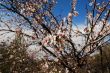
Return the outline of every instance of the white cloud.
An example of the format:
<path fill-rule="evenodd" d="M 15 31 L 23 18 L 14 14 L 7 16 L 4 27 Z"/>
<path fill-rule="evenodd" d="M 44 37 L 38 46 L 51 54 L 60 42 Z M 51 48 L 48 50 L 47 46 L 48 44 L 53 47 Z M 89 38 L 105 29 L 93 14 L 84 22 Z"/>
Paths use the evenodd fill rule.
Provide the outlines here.
<path fill-rule="evenodd" d="M 82 36 L 74 36 L 76 35 L 73 31 L 72 34 L 72 38 L 73 42 L 77 45 L 75 47 L 79 48 L 76 50 L 80 50 L 82 47 L 83 46 L 85 45 L 85 38 Z M 3 40 L 7 42 L 7 39 L 12 38 L 11 39 L 12 41 L 15 37 L 15 33 L 9 33 L 3 36 L 0 36 L 1 40 L 0 38 L 0 41 L 4 41 Z M 29 51 L 29 54 L 33 55 L 31 54 L 37 52 L 40 50 L 40 46 L 32 45 L 30 46 L 29 47 L 27 51 L 28 53 Z M 96 26 L 94 31 L 96 32 L 96 36 L 97 34 L 100 30 L 102 26 L 102 24 L 103 23 L 99 22 L 99 25 Z M 84 30 L 85 27 L 86 29 L 86 25 L 84 25 L 80 24 L 82 25 L 77 25 L 78 29 L 83 33 L 85 33 Z M 38 55 L 35 57 L 39 58 L 43 58 L 44 54 L 45 55 L 47 54 L 42 51 L 41 51 L 35 55 Z M 22 29 L 23 33 L 25 33 L 31 36 L 35 33 L 32 32 L 32 30 L 25 30 L 27 29 L 23 30 Z M 72 30 L 77 30 L 76 26 L 71 27 L 74 29 Z M 5 33 L 2 31 L 0 31 L 0 34 Z M 53 49 L 49 48 L 49 50 L 53 51 Z M 31 41 L 32 43 L 32 39 L 29 39 L 31 40 L 27 42 L 30 42 Z M 3 27 L 5 28 L 3 29 L 8 29 L 7 28 Z M 0 29 L 2 29 L 4 28 L 1 28 L 0 26 Z M 15 28 L 12 29 L 15 30 Z M 31 51 L 32 52 L 30 52 L 30 51 Z M 9 37 L 9 38 L 8 38 L 8 37 Z"/>

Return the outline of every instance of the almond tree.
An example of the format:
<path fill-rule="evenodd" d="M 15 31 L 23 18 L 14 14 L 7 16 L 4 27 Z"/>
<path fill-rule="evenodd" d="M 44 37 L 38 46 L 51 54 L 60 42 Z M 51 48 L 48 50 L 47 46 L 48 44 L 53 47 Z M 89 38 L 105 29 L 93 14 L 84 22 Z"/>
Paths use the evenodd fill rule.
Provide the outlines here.
<path fill-rule="evenodd" d="M 7 15 L 9 15 L 10 19 L 6 21 L 12 25 L 16 25 L 13 23 L 18 23 L 16 30 L 14 30 L 6 23 L 5 19 L 3 20 L 2 18 L 3 14 L 1 17 L 1 22 L 3 22 L 6 27 L 7 25 L 8 29 L 0 29 L 0 31 L 5 31 L 17 33 L 16 34 L 18 37 L 20 33 L 21 35 L 22 33 L 22 37 L 26 37 L 33 40 L 31 43 L 27 43 L 26 46 L 35 45 L 41 46 L 40 47 L 40 52 L 41 50 L 46 54 L 44 58 L 47 63 L 48 61 L 50 56 L 52 56 L 55 63 L 57 65 L 66 71 L 74 73 L 78 73 L 80 69 L 81 69 L 84 67 L 85 72 L 90 73 L 91 71 L 91 69 L 89 67 L 88 58 L 97 51 L 100 50 L 100 54 L 101 52 L 101 46 L 105 44 L 105 43 L 109 41 L 109 38 L 107 38 L 110 34 L 110 21 L 109 23 L 110 15 L 110 11 L 109 4 L 110 6 L 110 1 L 105 1 L 98 3 L 97 0 L 89 0 L 89 4 L 90 6 L 87 5 L 86 7 L 87 13 L 87 17 L 86 22 L 87 20 L 86 27 L 81 31 L 77 26 L 77 25 L 74 26 L 73 22 L 74 22 L 73 18 L 79 14 L 76 10 L 76 8 L 77 0 L 72 0 L 70 12 L 69 12 L 67 17 L 60 19 L 57 18 L 53 13 L 53 11 L 52 11 L 57 2 L 56 0 L 12 0 L 2 0 L 0 1 L 1 11 L 6 9 L 5 15 Z M 25 27 L 33 31 L 34 35 L 30 35 L 28 34 L 21 31 L 25 29 L 26 28 L 22 28 Z M 83 43 L 79 44 L 76 43 L 78 42 L 74 42 L 74 39 L 72 38 L 79 38 L 77 37 L 82 37 L 83 39 Z M 75 30 L 71 27 L 76 27 L 76 29 Z M 11 12 L 8 14 L 7 13 L 7 12 Z"/>

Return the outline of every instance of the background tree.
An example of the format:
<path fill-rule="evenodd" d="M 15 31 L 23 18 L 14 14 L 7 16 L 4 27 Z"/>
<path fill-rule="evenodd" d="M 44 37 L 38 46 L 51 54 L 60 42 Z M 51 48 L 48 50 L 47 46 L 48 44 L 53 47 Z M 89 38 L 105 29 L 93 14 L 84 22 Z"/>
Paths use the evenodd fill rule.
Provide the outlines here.
<path fill-rule="evenodd" d="M 24 44 L 25 43 L 20 42 L 20 39 L 21 37 L 16 38 L 18 39 L 19 38 L 19 40 L 15 40 L 8 46 L 6 45 L 1 45 L 0 48 L 0 72 L 3 73 L 30 73 L 35 72 L 36 73 L 40 72 L 40 67 L 37 67 L 40 65 L 35 61 L 30 59 L 27 53 L 26 52 L 26 48 Z"/>

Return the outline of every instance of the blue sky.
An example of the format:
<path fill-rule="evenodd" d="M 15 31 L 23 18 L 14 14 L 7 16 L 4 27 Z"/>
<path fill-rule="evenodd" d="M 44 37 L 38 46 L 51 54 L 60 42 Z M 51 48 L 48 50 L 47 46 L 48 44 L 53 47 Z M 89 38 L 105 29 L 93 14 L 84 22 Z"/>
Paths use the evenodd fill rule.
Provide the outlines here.
<path fill-rule="evenodd" d="M 70 11 L 71 3 L 72 0 L 57 0 L 57 3 L 53 11 L 53 12 L 55 15 L 56 16 L 66 17 L 67 16 L 69 11 Z M 79 13 L 79 16 L 78 17 L 74 17 L 73 19 L 73 23 L 78 24 L 84 24 L 86 20 L 85 21 L 86 17 L 86 11 L 85 7 L 86 9 L 86 4 L 89 5 L 88 1 L 90 0 L 77 0 L 76 11 L 80 12 Z M 97 2 L 108 1 L 110 0 L 96 0 Z"/>
<path fill-rule="evenodd" d="M 61 15 L 59 16 L 63 17 L 67 16 L 69 11 L 70 11 L 71 4 L 71 0 L 58 0 L 57 4 L 54 9 L 54 14 L 57 16 Z M 72 23 L 79 24 L 80 24 L 85 22 L 85 19 L 86 15 L 85 17 L 86 11 L 85 7 L 87 3 L 87 1 L 85 0 L 86 1 L 82 0 L 78 0 L 76 7 L 76 9 L 79 13 L 79 15 L 80 16 L 76 17 L 73 18 L 74 22 Z"/>
<path fill-rule="evenodd" d="M 76 11 L 80 12 L 79 13 L 79 16 L 78 17 L 74 17 L 73 19 L 73 23 L 78 24 L 84 24 L 86 20 L 85 21 L 86 15 L 86 11 L 85 7 L 86 9 L 86 4 L 89 5 L 88 1 L 90 0 L 77 0 Z M 67 16 L 69 11 L 70 11 L 71 1 L 73 0 L 57 0 L 57 4 L 54 9 L 54 11 L 53 11 L 56 16 L 57 16 L 61 15 L 59 16 L 63 17 Z M 107 2 L 110 0 L 95 0 L 98 2 L 107 1 Z"/>

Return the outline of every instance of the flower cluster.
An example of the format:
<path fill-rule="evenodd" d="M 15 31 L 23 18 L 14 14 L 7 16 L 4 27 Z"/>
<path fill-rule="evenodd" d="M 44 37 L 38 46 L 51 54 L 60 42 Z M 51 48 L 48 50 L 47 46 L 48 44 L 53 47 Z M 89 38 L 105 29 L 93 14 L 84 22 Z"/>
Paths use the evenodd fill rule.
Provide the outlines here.
<path fill-rule="evenodd" d="M 48 35 L 42 40 L 42 44 L 45 46 L 54 44 L 52 45 L 54 45 L 58 42 L 63 43 L 63 38 L 66 36 L 64 30 L 62 33 L 61 30 L 58 30 L 56 35 Z M 62 41 L 61 42 L 61 40 L 62 40 Z"/>
<path fill-rule="evenodd" d="M 49 47 L 47 46 L 54 48 L 55 52 L 56 50 L 58 54 L 59 51 L 62 51 L 64 49 L 65 39 L 67 35 L 65 31 L 59 30 L 58 30 L 56 34 L 49 35 L 51 34 L 48 35 L 44 38 L 43 39 L 41 42 L 42 44 L 43 45 L 47 47 Z M 52 46 L 53 46 L 54 47 L 52 47 Z M 56 47 L 55 48 L 55 46 L 56 46 Z"/>
<path fill-rule="evenodd" d="M 56 44 L 56 40 L 55 42 L 56 38 L 56 36 L 52 35 L 49 35 L 47 36 L 41 41 L 44 46 L 51 45 L 52 44 Z"/>

